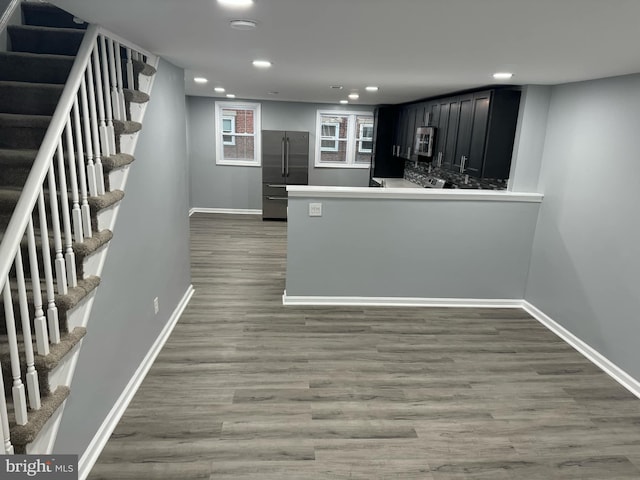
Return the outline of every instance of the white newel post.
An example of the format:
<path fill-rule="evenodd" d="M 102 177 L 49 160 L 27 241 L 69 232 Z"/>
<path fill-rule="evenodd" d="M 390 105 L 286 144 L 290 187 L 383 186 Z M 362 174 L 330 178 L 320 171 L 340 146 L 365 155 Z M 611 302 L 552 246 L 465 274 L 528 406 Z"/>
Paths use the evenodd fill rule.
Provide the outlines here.
<path fill-rule="evenodd" d="M 46 320 L 43 307 L 41 288 L 36 245 L 35 236 L 32 218 L 30 218 L 27 229 L 28 248 L 30 265 L 30 269 L 33 293 L 34 317 L 34 327 L 36 338 L 36 346 L 38 354 L 45 356 L 49 354 L 49 341 Z"/>
<path fill-rule="evenodd" d="M 55 294 L 52 267 L 49 253 L 50 249 L 49 245 L 48 232 L 44 194 L 41 187 L 38 200 L 38 209 L 40 221 L 41 238 L 43 255 L 43 262 L 45 277 L 47 300 L 47 305 L 48 335 L 51 343 L 56 344 L 60 343 L 60 333 L 57 307 L 55 303 Z"/>
<path fill-rule="evenodd" d="M 8 418 L 7 405 L 6 398 L 3 390 L 0 394 L 0 431 L 2 434 L 3 443 L 3 447 L 4 453 L 12 455 L 14 452 L 14 448 L 11 443 L 10 436 L 10 430 Z M 0 366 L 0 384 L 4 385 L 4 383 L 1 365 Z"/>
<path fill-rule="evenodd" d="M 78 185 L 76 160 L 75 159 L 75 152 L 71 122 L 71 118 L 69 118 L 65 127 L 65 137 L 67 149 L 68 168 L 71 186 L 72 206 L 73 238 L 74 241 L 79 243 L 83 241 L 82 223 Z"/>
<path fill-rule="evenodd" d="M 63 255 L 62 238 L 58 206 L 57 188 L 53 161 L 51 161 L 48 174 L 49 199 L 55 255 L 55 269 L 57 289 L 59 294 L 68 294 L 66 276 L 66 271 L 65 260 Z"/>
<path fill-rule="evenodd" d="M 87 97 L 86 80 L 85 76 L 83 75 L 80 88 L 80 92 L 82 107 L 83 127 L 87 156 L 87 163 L 86 167 L 89 195 L 93 196 L 97 196 L 97 185 L 95 172 L 91 130 L 89 114 L 89 102 Z"/>
<path fill-rule="evenodd" d="M 12 393 L 15 420 L 18 425 L 24 425 L 28 422 L 27 411 L 27 406 L 25 389 L 21 379 L 21 372 L 18 345 L 10 283 L 8 277 L 6 277 L 3 292 L 4 309 L 9 347 L 11 372 L 13 380 Z"/>
<path fill-rule="evenodd" d="M 27 298 L 23 264 L 21 250 L 18 249 L 15 262 L 18 287 L 19 301 L 21 322 L 26 364 L 26 380 L 29 405 L 32 410 L 39 410 L 41 407 L 41 403 L 38 379 L 38 374 L 35 368 L 34 361 L 34 355 L 30 321 Z"/>
<path fill-rule="evenodd" d="M 94 152 L 94 163 L 97 191 L 97 195 L 103 195 L 105 192 L 103 168 L 101 159 L 102 155 L 101 154 L 96 103 L 96 98 L 94 86 L 93 68 L 90 61 L 87 66 L 88 84 L 88 95 L 92 141 Z"/>
<path fill-rule="evenodd" d="M 63 148 L 62 138 L 58 145 L 56 156 L 59 179 L 61 201 L 62 223 L 64 234 L 64 255 L 66 270 L 66 279 L 68 287 L 72 288 L 77 286 L 77 279 L 75 259 L 75 255 L 73 249 L 73 238 L 71 226 L 71 221 L 69 209 L 69 204 Z"/>

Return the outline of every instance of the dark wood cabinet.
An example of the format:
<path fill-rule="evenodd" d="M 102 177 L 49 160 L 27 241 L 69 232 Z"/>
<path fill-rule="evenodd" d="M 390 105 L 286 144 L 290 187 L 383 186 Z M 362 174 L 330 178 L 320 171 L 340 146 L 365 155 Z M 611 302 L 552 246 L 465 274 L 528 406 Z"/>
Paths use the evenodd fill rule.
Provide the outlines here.
<path fill-rule="evenodd" d="M 447 169 L 477 177 L 501 179 L 508 179 L 518 114 L 520 97 L 520 91 L 513 89 L 492 89 L 400 106 L 397 126 L 398 130 L 394 139 L 396 147 L 396 154 L 407 159 L 408 148 L 414 156 L 413 147 L 416 128 L 425 125 L 436 127 L 433 163 Z"/>
<path fill-rule="evenodd" d="M 404 171 L 404 161 L 394 156 L 394 148 L 396 136 L 396 127 L 398 124 L 398 109 L 393 106 L 383 106 L 375 109 L 374 116 L 373 149 L 372 154 L 371 177 L 402 178 Z"/>

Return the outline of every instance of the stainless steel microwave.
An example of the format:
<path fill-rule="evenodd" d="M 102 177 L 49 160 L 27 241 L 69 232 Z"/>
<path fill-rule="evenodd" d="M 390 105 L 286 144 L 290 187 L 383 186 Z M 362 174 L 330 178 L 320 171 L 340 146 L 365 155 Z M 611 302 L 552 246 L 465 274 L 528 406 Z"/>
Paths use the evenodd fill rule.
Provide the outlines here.
<path fill-rule="evenodd" d="M 427 126 L 422 126 L 417 128 L 414 146 L 414 151 L 415 155 L 431 157 L 433 154 L 433 148 L 435 137 L 435 127 Z"/>

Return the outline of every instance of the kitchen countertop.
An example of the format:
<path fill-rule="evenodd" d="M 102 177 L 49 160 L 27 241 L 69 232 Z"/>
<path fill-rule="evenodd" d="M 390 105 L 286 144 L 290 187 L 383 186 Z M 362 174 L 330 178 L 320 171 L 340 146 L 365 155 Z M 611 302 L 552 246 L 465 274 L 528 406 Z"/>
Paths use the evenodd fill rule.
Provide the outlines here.
<path fill-rule="evenodd" d="M 389 178 L 373 177 L 373 180 L 380 184 L 384 183 L 384 187 L 374 187 L 377 188 L 424 188 L 420 185 L 410 181 L 403 178 Z"/>

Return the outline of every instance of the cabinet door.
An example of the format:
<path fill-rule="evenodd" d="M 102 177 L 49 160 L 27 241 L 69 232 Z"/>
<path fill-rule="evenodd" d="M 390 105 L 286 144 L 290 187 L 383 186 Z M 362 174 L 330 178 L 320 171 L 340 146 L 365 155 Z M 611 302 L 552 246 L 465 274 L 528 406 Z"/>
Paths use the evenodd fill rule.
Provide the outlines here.
<path fill-rule="evenodd" d="M 456 152 L 456 148 L 458 132 L 458 126 L 460 115 L 460 102 L 457 97 L 448 101 L 449 116 L 448 116 L 445 148 L 443 156 L 442 165 L 445 168 L 452 168 Z"/>
<path fill-rule="evenodd" d="M 437 121 L 436 128 L 437 126 L 435 141 L 435 158 L 434 160 L 437 166 L 438 160 L 444 162 L 446 147 L 447 136 L 450 108 L 449 102 L 444 102 L 442 101 L 435 104 L 435 111 L 437 111 Z"/>
<path fill-rule="evenodd" d="M 408 116 L 406 132 L 406 140 L 405 147 L 402 153 L 404 158 L 410 158 L 414 153 L 414 147 L 416 127 L 416 118 L 418 110 L 418 106 L 413 106 L 408 108 Z"/>
<path fill-rule="evenodd" d="M 460 171 L 461 167 L 462 158 L 468 159 L 470 147 L 473 116 L 473 97 L 469 95 L 460 98 L 458 128 L 456 143 L 456 148 L 452 163 L 452 166 L 454 170 Z"/>
<path fill-rule="evenodd" d="M 396 134 L 394 143 L 396 147 L 396 156 L 400 156 L 401 153 L 405 147 L 406 133 L 406 125 L 408 117 L 406 107 L 402 107 L 399 111 L 398 116 L 398 120 Z"/>
<path fill-rule="evenodd" d="M 482 176 L 483 164 L 485 160 L 485 146 L 487 135 L 487 130 L 491 97 L 491 92 L 482 92 L 474 94 L 473 103 L 473 115 L 469 154 L 466 166 L 466 173 L 478 177 Z"/>

